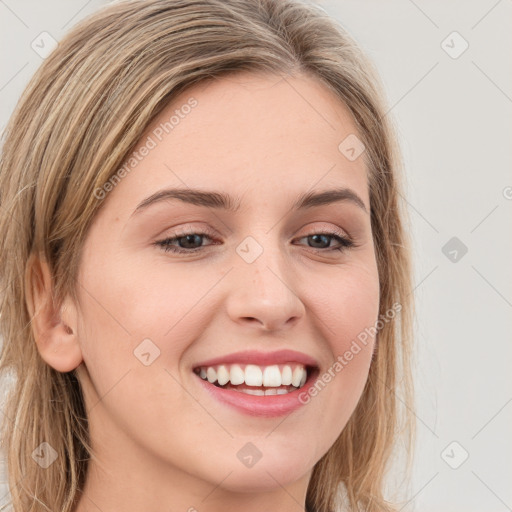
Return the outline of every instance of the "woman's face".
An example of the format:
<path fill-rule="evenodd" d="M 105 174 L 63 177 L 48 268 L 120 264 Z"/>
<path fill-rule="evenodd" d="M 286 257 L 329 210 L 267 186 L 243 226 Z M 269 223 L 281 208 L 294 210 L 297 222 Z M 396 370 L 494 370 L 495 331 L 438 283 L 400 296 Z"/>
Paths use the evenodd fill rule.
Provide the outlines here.
<path fill-rule="evenodd" d="M 80 262 L 77 335 L 84 362 L 77 370 L 86 398 L 93 444 L 102 462 L 122 472 L 141 471 L 150 481 L 193 478 L 229 491 L 268 490 L 308 479 L 314 465 L 338 438 L 359 400 L 367 378 L 375 340 L 369 337 L 356 354 L 353 348 L 358 335 L 377 321 L 379 301 L 378 274 L 371 228 L 367 173 L 355 125 L 346 107 L 314 79 L 299 74 L 296 78 L 242 73 L 195 86 L 182 93 L 150 126 L 116 183 L 101 201 L 105 201 L 87 236 Z M 332 377 L 311 396 L 303 392 L 329 371 Z M 208 381 L 230 377 L 236 389 L 223 389 Z M 302 390 L 292 391 L 288 380 L 300 385 L 303 364 L 309 377 Z M 247 394 L 244 389 L 274 390 L 276 394 Z M 313 195 L 335 190 L 339 193 L 312 199 Z M 258 379 L 265 378 L 266 388 L 257 385 Z M 352 240 L 353 246 L 344 246 L 343 238 Z M 342 370 L 334 363 L 343 359 Z M 343 356 L 352 349 L 352 359 Z"/>

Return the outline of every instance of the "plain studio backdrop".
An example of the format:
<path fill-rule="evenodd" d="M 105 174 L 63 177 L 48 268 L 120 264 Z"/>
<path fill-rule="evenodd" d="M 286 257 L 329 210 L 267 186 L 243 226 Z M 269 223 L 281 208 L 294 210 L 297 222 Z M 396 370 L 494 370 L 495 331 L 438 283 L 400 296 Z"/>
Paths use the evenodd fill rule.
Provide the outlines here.
<path fill-rule="evenodd" d="M 374 61 L 384 83 L 389 108 L 398 130 L 407 173 L 406 196 L 413 226 L 415 293 L 417 307 L 415 373 L 417 400 L 414 409 L 418 426 L 416 458 L 411 487 L 405 491 L 403 511 L 438 512 L 512 511 L 512 377 L 512 265 L 512 114 L 512 0 L 449 1 L 441 0 L 326 0 L 316 2 L 347 29 Z M 24 87 L 44 58 L 42 38 L 59 40 L 75 23 L 107 2 L 97 0 L 0 0 L 0 128 L 2 132 Z M 7 500 L 6 473 L 1 475 L 0 504 Z M 397 471 L 390 480 L 402 481 Z"/>

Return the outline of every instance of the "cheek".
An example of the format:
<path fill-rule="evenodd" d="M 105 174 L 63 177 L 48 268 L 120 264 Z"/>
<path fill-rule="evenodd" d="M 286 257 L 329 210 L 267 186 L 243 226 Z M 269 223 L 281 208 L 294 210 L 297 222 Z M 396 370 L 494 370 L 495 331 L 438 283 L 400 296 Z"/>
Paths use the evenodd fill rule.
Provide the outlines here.
<path fill-rule="evenodd" d="M 84 360 L 100 394 L 130 370 L 130 381 L 143 367 L 145 372 L 140 381 L 146 381 L 150 368 L 166 368 L 176 373 L 182 357 L 192 340 L 199 338 L 210 320 L 207 293 L 222 277 L 208 269 L 200 273 L 160 265 L 145 265 L 128 258 L 110 258 L 101 263 L 98 258 L 92 258 L 82 271 L 81 317 L 81 328 L 79 334 Z M 138 358 L 149 352 L 152 362 L 146 369 Z M 106 261 L 115 259 L 116 265 L 109 265 Z"/>
<path fill-rule="evenodd" d="M 336 430 L 345 423 L 355 407 L 360 397 L 367 379 L 375 342 L 375 334 L 374 329 L 378 318 L 379 306 L 379 287 L 378 272 L 375 266 L 352 265 L 341 268 L 338 275 L 325 280 L 322 293 L 316 293 L 314 297 L 315 305 L 311 307 L 318 319 L 317 326 L 324 334 L 332 358 L 329 365 L 320 376 L 322 383 L 318 384 L 313 396 L 322 395 L 325 414 L 332 414 L 332 420 Z M 329 391 L 324 392 L 325 387 Z"/>
<path fill-rule="evenodd" d="M 87 266 L 83 268 L 84 284 L 88 293 L 84 293 L 84 300 L 87 304 L 86 314 L 97 323 L 101 323 L 104 328 L 117 331 L 121 336 L 134 338 L 136 336 L 162 338 L 178 325 L 191 309 L 215 282 L 215 276 L 205 274 L 206 279 L 194 278 L 193 273 L 175 264 L 167 266 L 164 261 L 149 262 L 136 257 L 113 253 L 109 255 L 105 254 L 102 263 L 99 257 L 91 258 Z"/>
<path fill-rule="evenodd" d="M 125 428 L 132 423 L 135 430 L 145 422 L 134 421 L 130 412 L 135 410 L 139 418 L 154 418 L 163 404 L 169 404 L 169 410 L 184 410 L 196 407 L 175 379 L 179 379 L 178 368 L 182 354 L 201 327 L 197 322 L 190 322 L 187 313 L 208 288 L 207 283 L 203 292 L 199 287 L 180 287 L 176 279 L 166 282 L 138 269 L 127 271 L 118 260 L 118 265 L 109 269 L 91 266 L 84 267 L 84 279 L 81 299 L 79 336 L 84 360 L 91 380 L 86 386 L 89 403 L 94 404 L 101 400 L 104 406 L 95 410 L 95 414 L 104 414 L 100 409 L 108 410 L 117 423 Z M 178 428 L 180 420 L 177 415 L 170 415 L 166 420 L 165 426 Z M 201 416 L 200 410 L 193 410 L 196 415 Z"/>
<path fill-rule="evenodd" d="M 379 285 L 378 272 L 375 265 L 354 264 L 341 267 L 321 281 L 317 279 L 314 294 L 310 293 L 314 311 L 321 321 L 322 329 L 326 338 L 329 342 L 334 355 L 342 354 L 350 345 L 350 341 L 356 338 L 359 334 L 375 324 L 378 318 L 379 306 Z"/>

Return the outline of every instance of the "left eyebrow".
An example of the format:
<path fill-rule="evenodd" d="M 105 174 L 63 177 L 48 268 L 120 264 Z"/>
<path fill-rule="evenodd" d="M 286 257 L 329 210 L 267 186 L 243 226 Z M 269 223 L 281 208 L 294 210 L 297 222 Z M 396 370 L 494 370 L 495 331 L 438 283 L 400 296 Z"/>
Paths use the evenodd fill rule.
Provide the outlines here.
<path fill-rule="evenodd" d="M 352 189 L 346 188 L 337 188 L 339 189 L 328 190 L 320 192 L 311 192 L 301 195 L 294 205 L 293 209 L 304 209 L 312 207 L 330 204 L 343 201 L 348 201 L 355 204 L 367 213 L 367 209 L 363 201 Z"/>
<path fill-rule="evenodd" d="M 166 189 L 158 191 L 145 199 L 137 206 L 132 215 L 140 212 L 146 209 L 151 205 L 164 201 L 175 199 L 190 204 L 206 207 L 236 212 L 240 209 L 240 201 L 233 198 L 225 193 L 216 191 L 207 191 L 189 188 L 185 189 L 176 188 L 174 189 Z M 362 199 L 352 190 L 348 188 L 340 188 L 336 189 L 321 191 L 314 191 L 302 194 L 292 206 L 292 210 L 301 210 L 317 206 L 331 204 L 337 202 L 344 202 L 348 201 L 356 205 L 367 213 L 368 211 Z"/>

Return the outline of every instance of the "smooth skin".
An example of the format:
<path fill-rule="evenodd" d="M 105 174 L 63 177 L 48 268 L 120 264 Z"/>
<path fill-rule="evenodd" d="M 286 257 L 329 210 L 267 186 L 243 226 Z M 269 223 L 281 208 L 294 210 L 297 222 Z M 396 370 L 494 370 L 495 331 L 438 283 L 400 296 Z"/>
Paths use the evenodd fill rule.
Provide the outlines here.
<path fill-rule="evenodd" d="M 370 218 L 367 172 L 363 156 L 351 161 L 337 147 L 349 134 L 359 134 L 349 111 L 324 84 L 309 75 L 284 76 L 244 72 L 197 85 L 181 93 L 150 126 L 137 147 L 139 151 L 156 129 L 192 97 L 198 104 L 109 192 L 87 235 L 79 267 L 79 305 L 68 297 L 59 311 L 50 309 L 51 280 L 44 260 L 40 265 L 41 285 L 34 288 L 36 340 L 40 354 L 49 365 L 62 372 L 76 369 L 84 391 L 95 457 L 90 462 L 88 478 L 77 512 L 147 511 L 250 512 L 272 511 L 293 512 L 305 507 L 306 489 L 314 466 L 338 438 L 359 401 L 368 375 L 375 339 L 371 339 L 317 396 L 286 417 L 258 417 L 247 415 L 212 398 L 192 370 L 198 362 L 243 350 L 274 351 L 285 348 L 304 352 L 319 361 L 320 373 L 327 371 L 364 329 L 376 323 L 379 305 L 379 283 Z M 160 201 L 133 213 L 142 200 L 165 188 L 212 190 L 229 194 L 240 206 L 237 212 L 171 200 Z M 364 202 L 365 210 L 349 199 L 296 211 L 291 208 L 301 194 L 348 187 Z M 161 352 L 151 364 L 145 365 L 133 353 L 148 338 Z M 263 454 L 250 469 L 236 455 L 249 441 Z M 250 264 L 236 250 L 249 236 L 251 252 L 260 247 L 263 252 Z M 321 234 L 339 231 L 356 245 L 339 252 L 340 243 L 335 237 Z M 172 246 L 190 253 L 171 253 L 154 242 L 175 237 Z M 198 236 L 182 238 L 184 232 Z"/>

